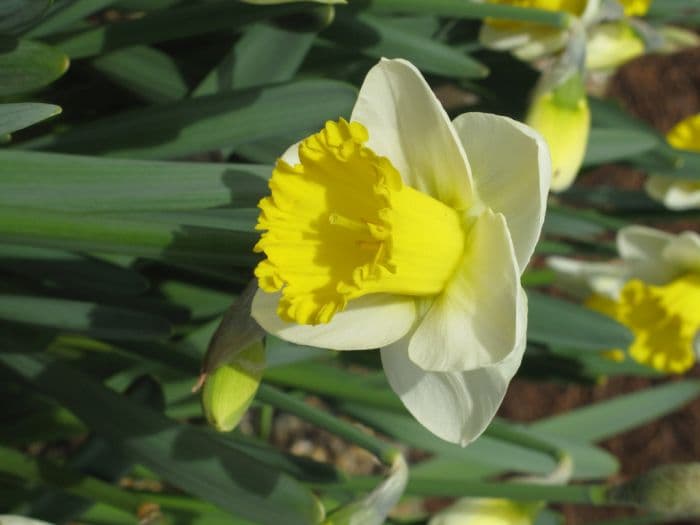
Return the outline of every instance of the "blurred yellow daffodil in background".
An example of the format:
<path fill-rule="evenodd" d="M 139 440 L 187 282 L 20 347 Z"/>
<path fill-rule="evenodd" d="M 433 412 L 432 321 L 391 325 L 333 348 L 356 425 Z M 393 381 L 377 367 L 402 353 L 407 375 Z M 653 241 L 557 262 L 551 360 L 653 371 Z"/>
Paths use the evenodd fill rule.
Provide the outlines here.
<path fill-rule="evenodd" d="M 512 52 L 521 60 L 530 61 L 558 51 L 566 46 L 570 32 L 569 28 L 556 28 L 535 23 L 494 19 L 487 19 L 482 26 L 479 38 L 482 44 L 491 49 Z M 598 11 L 600 0 L 487 0 L 492 3 L 541 9 L 549 11 L 560 11 L 572 15 L 572 25 L 576 18 L 585 24 L 594 18 Z"/>
<path fill-rule="evenodd" d="M 438 513 L 430 519 L 428 525 L 532 525 L 543 506 L 541 502 L 517 502 L 504 499 L 478 498 L 463 498 Z"/>
<path fill-rule="evenodd" d="M 416 419 L 440 438 L 465 445 L 475 439 L 491 421 L 521 360 L 525 346 L 527 301 L 519 279 L 533 252 L 543 221 L 551 169 L 547 146 L 536 131 L 509 118 L 483 113 L 466 113 L 451 121 L 417 68 L 404 60 L 383 60 L 368 72 L 349 121 L 330 122 L 319 132 L 290 147 L 277 163 L 270 181 L 271 195 L 261 201 L 257 229 L 264 231 L 255 249 L 267 256 L 255 269 L 260 288 L 252 303 L 252 316 L 266 331 L 291 342 L 338 350 L 379 349 L 389 383 Z"/>
<path fill-rule="evenodd" d="M 700 181 L 657 175 L 651 175 L 647 181 L 645 188 L 648 194 L 653 198 L 661 202 L 670 209 L 678 210 L 700 208 Z M 685 151 L 700 153 L 700 114 L 695 114 L 676 124 L 666 135 L 667 142 L 674 148 Z"/>
<path fill-rule="evenodd" d="M 675 235 L 642 226 L 630 226 L 619 231 L 617 241 L 620 260 L 612 262 L 588 262 L 556 257 L 549 258 L 549 265 L 557 272 L 559 284 L 570 293 L 581 297 L 590 308 L 613 318 L 629 328 L 635 337 L 628 351 L 629 356 L 636 361 L 665 373 L 682 373 L 694 365 L 700 352 L 700 234 L 688 231 Z M 616 349 L 614 356 L 623 355 L 621 349 Z"/>

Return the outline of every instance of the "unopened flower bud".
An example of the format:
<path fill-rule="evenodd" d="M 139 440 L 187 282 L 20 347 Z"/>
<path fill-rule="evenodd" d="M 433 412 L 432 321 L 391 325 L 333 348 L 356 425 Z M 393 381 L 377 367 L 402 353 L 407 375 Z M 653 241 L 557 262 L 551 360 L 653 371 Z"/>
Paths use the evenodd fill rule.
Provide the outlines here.
<path fill-rule="evenodd" d="M 224 432 L 232 430 L 239 422 L 251 403 L 259 386 L 265 366 L 265 353 L 263 344 L 260 340 L 253 343 L 243 350 L 237 353 L 234 359 L 229 363 L 219 367 L 206 378 L 202 394 L 202 402 L 207 420 L 218 430 Z"/>
<path fill-rule="evenodd" d="M 623 484 L 611 488 L 608 493 L 608 501 L 612 503 L 620 503 L 631 504 L 642 507 L 651 512 L 674 518 L 687 518 L 700 516 L 700 463 L 674 464 L 658 467 Z"/>
<path fill-rule="evenodd" d="M 539 91 L 535 94 L 526 118 L 526 123 L 538 131 L 544 138 L 549 146 L 552 162 L 552 178 L 551 191 L 558 192 L 567 189 L 573 182 L 581 166 L 587 146 L 591 116 L 581 76 L 575 71 L 562 83 L 549 90 Z"/>
<path fill-rule="evenodd" d="M 250 314 L 251 303 L 257 289 L 255 281 L 251 282 L 225 314 L 211 340 L 203 363 L 200 377 L 193 390 L 198 390 L 203 384 L 202 401 L 207 420 L 219 431 L 230 431 L 237 425 L 252 401 L 260 383 L 265 366 L 265 353 L 262 340 L 264 332 Z"/>

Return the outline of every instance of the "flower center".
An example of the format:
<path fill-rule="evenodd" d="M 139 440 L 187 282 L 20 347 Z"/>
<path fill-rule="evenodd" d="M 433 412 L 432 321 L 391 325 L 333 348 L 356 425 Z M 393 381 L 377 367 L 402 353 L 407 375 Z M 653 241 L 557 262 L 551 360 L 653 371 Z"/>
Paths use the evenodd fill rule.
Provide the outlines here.
<path fill-rule="evenodd" d="M 621 292 L 620 299 L 616 302 L 598 295 L 591 296 L 586 303 L 588 307 L 614 318 L 632 330 L 635 338 L 629 350 L 631 357 L 637 361 L 662 372 L 682 373 L 696 362 L 693 347 L 694 339 L 700 327 L 700 274 L 686 274 L 663 286 L 653 286 L 636 279 L 627 282 Z"/>
<path fill-rule="evenodd" d="M 432 296 L 443 290 L 464 251 L 464 233 L 460 214 L 445 204 L 404 184 L 399 173 L 387 158 L 379 156 L 364 144 L 368 139 L 368 132 L 362 124 L 341 119 L 337 122 L 327 122 L 323 130 L 303 140 L 299 147 L 300 164 L 292 166 L 280 159 L 274 169 L 270 183 L 271 195 L 259 201 L 261 212 L 256 229 L 265 231 L 255 248 L 255 252 L 265 252 L 266 258 L 254 269 L 261 289 L 267 292 L 282 292 L 277 312 L 281 319 L 302 324 L 328 323 L 335 313 L 344 309 L 349 300 L 371 293 L 387 293 L 415 296 Z"/>

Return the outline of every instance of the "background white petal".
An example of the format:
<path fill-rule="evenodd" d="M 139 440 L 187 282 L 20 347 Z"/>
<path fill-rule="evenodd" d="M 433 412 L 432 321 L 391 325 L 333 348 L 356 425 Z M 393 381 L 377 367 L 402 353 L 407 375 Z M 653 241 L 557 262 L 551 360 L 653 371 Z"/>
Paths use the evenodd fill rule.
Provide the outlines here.
<path fill-rule="evenodd" d="M 476 193 L 481 201 L 493 210 L 505 214 L 521 273 L 530 259 L 540 234 L 546 210 L 546 201 L 551 181 L 551 165 L 549 151 L 543 138 L 532 128 L 503 116 L 475 112 L 462 114 L 454 120 L 454 125 L 470 163 Z"/>
<path fill-rule="evenodd" d="M 351 119 L 364 125 L 369 131 L 368 146 L 378 154 L 389 158 L 407 184 L 428 194 L 457 209 L 466 209 L 472 202 L 472 185 L 469 165 L 455 131 L 445 111 L 418 70 L 411 64 L 403 60 L 391 60 L 383 59 L 369 71 L 361 88 Z"/>
<path fill-rule="evenodd" d="M 562 257 L 549 257 L 546 264 L 556 272 L 556 284 L 564 291 L 580 299 L 585 299 L 594 292 L 612 299 L 617 298 L 628 277 L 629 269 L 621 260 L 616 263 L 600 262 L 593 262 L 570 259 Z"/>
<path fill-rule="evenodd" d="M 518 343 L 517 334 L 521 326 L 527 322 L 525 315 L 518 307 L 517 299 L 521 289 L 518 267 L 504 216 L 487 209 L 477 219 L 470 231 L 463 259 L 444 292 L 437 297 L 419 324 L 409 343 L 409 354 L 412 361 L 424 370 L 443 371 L 463 371 L 491 365 L 504 359 L 512 352 Z"/>
<path fill-rule="evenodd" d="M 345 311 L 337 313 L 329 323 L 312 326 L 286 322 L 279 318 L 276 312 L 280 294 L 276 293 L 272 294 L 258 290 L 252 304 L 251 315 L 267 332 L 293 343 L 337 350 L 362 350 L 378 348 L 394 342 L 410 330 L 415 320 L 415 302 L 412 298 L 383 294 L 372 294 L 350 301 Z"/>
<path fill-rule="evenodd" d="M 617 236 L 617 244 L 618 252 L 629 268 L 631 278 L 638 278 L 652 284 L 663 284 L 669 281 L 678 273 L 678 269 L 674 263 L 664 258 L 663 252 L 675 236 L 659 230 L 643 226 L 634 225 L 620 229 Z"/>
<path fill-rule="evenodd" d="M 661 176 L 650 176 L 645 183 L 645 189 L 650 196 L 656 200 L 661 202 L 668 208 L 674 210 L 680 210 L 700 208 L 700 185 L 689 181 Z"/>
<path fill-rule="evenodd" d="M 381 350 L 382 363 L 389 382 L 408 410 L 423 426 L 442 439 L 465 446 L 477 438 L 486 428 L 494 416 L 503 399 L 509 383 L 520 365 L 526 344 L 525 327 L 521 327 L 516 348 L 507 359 L 495 365 L 464 372 L 428 372 L 415 365 L 408 357 L 408 344 L 411 334 Z M 525 292 L 519 294 L 520 309 L 527 312 L 527 301 Z"/>
<path fill-rule="evenodd" d="M 664 259 L 674 266 L 681 273 L 689 271 L 694 272 L 700 272 L 700 235 L 692 231 L 684 231 L 673 238 L 664 249 L 663 254 Z"/>

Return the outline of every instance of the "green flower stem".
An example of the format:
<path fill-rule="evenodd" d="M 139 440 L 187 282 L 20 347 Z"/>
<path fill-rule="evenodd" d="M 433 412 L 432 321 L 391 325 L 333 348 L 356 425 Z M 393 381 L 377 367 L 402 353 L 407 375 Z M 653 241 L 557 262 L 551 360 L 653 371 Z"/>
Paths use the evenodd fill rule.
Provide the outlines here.
<path fill-rule="evenodd" d="M 464 480 L 425 479 L 415 478 L 410 479 L 405 494 L 421 496 L 458 497 L 484 497 L 503 498 L 521 501 L 545 501 L 559 503 L 568 503 L 592 505 L 602 505 L 609 503 L 606 499 L 607 486 L 600 484 L 578 485 L 552 485 L 528 483 L 501 483 Z M 379 477 L 358 477 L 342 483 L 324 484 L 314 484 L 313 488 L 321 490 L 346 490 L 350 491 L 365 490 L 370 490 L 382 481 Z"/>
<path fill-rule="evenodd" d="M 376 456 L 385 464 L 391 465 L 396 455 L 400 453 L 396 447 L 367 434 L 351 424 L 339 419 L 325 411 L 313 407 L 301 400 L 295 398 L 275 388 L 263 383 L 258 390 L 257 399 L 276 408 L 295 415 L 334 434 L 344 438 L 367 450 Z M 376 484 L 381 483 L 381 479 L 372 478 Z"/>
<path fill-rule="evenodd" d="M 550 11 L 539 9 L 517 7 L 506 5 L 487 3 L 478 3 L 473 1 L 463 0 L 369 0 L 367 4 L 369 9 L 376 12 L 397 12 L 461 18 L 482 19 L 489 17 L 522 21 L 534 22 L 561 28 L 567 28 L 571 23 L 571 16 L 566 13 Z"/>
<path fill-rule="evenodd" d="M 272 429 L 273 418 L 274 414 L 274 408 L 268 404 L 264 404 L 261 408 L 260 417 L 260 427 L 259 431 L 260 439 L 264 441 L 269 441 Z"/>

